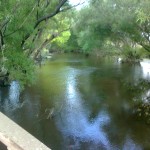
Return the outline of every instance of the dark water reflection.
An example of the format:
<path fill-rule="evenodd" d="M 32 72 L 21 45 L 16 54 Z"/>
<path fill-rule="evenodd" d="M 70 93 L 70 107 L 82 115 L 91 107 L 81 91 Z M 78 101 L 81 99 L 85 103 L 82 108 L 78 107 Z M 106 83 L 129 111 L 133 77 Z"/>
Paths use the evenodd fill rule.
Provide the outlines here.
<path fill-rule="evenodd" d="M 54 150 L 135 150 L 150 149 L 150 130 L 149 126 L 135 119 L 132 115 L 132 107 L 133 105 L 132 94 L 128 94 L 124 86 L 122 86 L 123 82 L 130 82 L 128 81 L 136 82 L 141 78 L 150 79 L 149 71 L 144 71 L 142 66 L 138 65 L 134 65 L 120 64 L 119 62 L 110 60 L 98 60 L 78 55 L 63 55 L 59 56 L 56 56 L 39 69 L 37 74 L 38 78 L 36 85 L 26 88 L 23 93 L 19 93 L 19 85 L 14 81 L 9 88 L 0 88 L 0 110 L 43 142 Z M 49 113 L 52 109 L 54 113 L 54 118 L 48 118 Z"/>

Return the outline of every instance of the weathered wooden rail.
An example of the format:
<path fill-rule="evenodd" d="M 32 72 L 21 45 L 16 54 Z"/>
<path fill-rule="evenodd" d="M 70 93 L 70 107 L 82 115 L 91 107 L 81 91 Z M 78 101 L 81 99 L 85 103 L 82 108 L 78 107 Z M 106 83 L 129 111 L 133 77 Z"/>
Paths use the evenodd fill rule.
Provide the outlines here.
<path fill-rule="evenodd" d="M 33 136 L 18 125 L 3 114 L 0 111 L 0 142 L 3 143 L 2 147 L 7 147 L 7 150 L 50 150 L 50 149 L 37 139 Z"/>

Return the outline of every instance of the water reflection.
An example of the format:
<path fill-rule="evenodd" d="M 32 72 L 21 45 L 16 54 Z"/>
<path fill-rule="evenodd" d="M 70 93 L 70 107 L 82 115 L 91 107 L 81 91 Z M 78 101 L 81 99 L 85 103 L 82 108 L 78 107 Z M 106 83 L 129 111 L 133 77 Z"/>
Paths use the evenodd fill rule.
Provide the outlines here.
<path fill-rule="evenodd" d="M 150 90 L 147 90 L 142 96 L 142 101 L 143 99 L 144 103 L 149 103 L 150 101 Z"/>
<path fill-rule="evenodd" d="M 39 108 L 40 104 L 39 103 L 39 99 L 35 95 L 36 102 L 32 101 L 32 97 L 34 97 L 27 91 L 26 91 L 23 93 L 20 92 L 20 87 L 18 83 L 19 82 L 13 81 L 10 85 L 9 87 L 5 87 L 0 89 L 1 92 L 0 97 L 0 111 L 1 111 L 13 120 L 19 124 L 27 127 L 28 129 L 32 127 L 32 126 L 34 122 L 30 120 L 35 120 L 35 115 L 36 117 L 39 112 Z M 29 125 L 29 128 L 28 127 Z"/>
<path fill-rule="evenodd" d="M 18 104 L 20 92 L 20 88 L 18 82 L 13 81 L 10 86 L 9 91 L 9 99 L 10 99 L 12 103 L 14 103 L 15 106 L 17 102 Z"/>
<path fill-rule="evenodd" d="M 122 149 L 123 150 L 142 150 L 142 147 L 136 143 L 129 137 L 127 135 L 125 142 L 124 141 L 124 145 Z"/>
<path fill-rule="evenodd" d="M 144 60 L 140 62 L 143 72 L 143 76 L 146 78 L 149 78 L 150 80 L 150 60 L 146 59 L 144 59 Z"/>
<path fill-rule="evenodd" d="M 127 93 L 125 88 L 122 84 L 122 80 L 134 82 L 141 78 L 148 78 L 148 73 L 145 77 L 141 66 L 136 65 L 130 66 L 126 64 L 113 63 L 109 61 L 100 61 L 79 57 L 64 55 L 66 56 L 60 56 L 47 63 L 39 69 L 39 79 L 36 85 L 30 88 L 28 88 L 22 93 L 20 93 L 19 88 L 20 88 L 17 82 L 12 82 L 11 86 L 7 88 L 0 88 L 0 110 L 21 125 L 35 136 L 41 140 L 53 150 L 97 150 L 136 150 L 149 149 L 150 147 L 149 140 L 150 142 L 150 129 L 147 125 L 137 121 L 136 119 L 132 118 L 132 93 Z M 54 118 L 47 118 L 46 109 L 51 109 L 54 108 Z M 150 95 L 149 91 L 147 91 L 146 95 Z"/>
<path fill-rule="evenodd" d="M 11 115 L 11 112 L 16 110 L 17 109 L 22 107 L 22 102 L 21 104 L 19 99 L 20 95 L 20 89 L 19 84 L 15 81 L 13 81 L 10 86 L 11 87 L 5 87 L 5 91 L 6 90 L 8 94 L 6 95 L 5 95 L 6 93 L 5 92 L 1 93 L 1 101 L 3 108 L 3 112 L 4 110 L 7 114 Z"/>
<path fill-rule="evenodd" d="M 108 123 L 110 119 L 107 113 L 103 110 L 100 111 L 96 118 L 91 121 L 90 119 L 89 121 L 89 114 L 90 116 L 89 108 L 86 106 L 82 97 L 78 90 L 77 85 L 77 76 L 79 75 L 79 71 L 74 69 L 71 69 L 68 73 L 66 88 L 66 95 L 63 109 L 61 114 L 61 118 L 57 118 L 57 125 L 65 137 L 73 138 L 75 141 L 74 146 L 73 144 L 74 149 L 78 149 L 81 145 L 80 146 L 80 142 L 92 142 L 98 145 L 98 146 L 107 148 L 107 149 L 111 147 L 108 139 L 107 136 L 103 130 L 103 126 Z"/>

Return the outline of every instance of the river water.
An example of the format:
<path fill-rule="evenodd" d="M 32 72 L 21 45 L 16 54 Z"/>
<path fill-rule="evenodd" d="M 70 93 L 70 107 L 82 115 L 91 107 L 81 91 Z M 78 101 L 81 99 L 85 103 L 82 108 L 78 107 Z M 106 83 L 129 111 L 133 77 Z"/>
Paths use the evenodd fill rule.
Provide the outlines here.
<path fill-rule="evenodd" d="M 53 150 L 146 150 L 150 149 L 150 125 L 136 119 L 133 115 L 133 95 L 123 86 L 124 82 L 130 82 L 134 83 L 141 79 L 146 79 L 150 80 L 150 67 L 148 63 L 147 66 L 142 61 L 141 65 L 136 65 L 122 64 L 118 61 L 109 58 L 105 59 L 84 57 L 78 54 L 63 54 L 54 56 L 41 67 L 37 69 L 37 79 L 36 84 L 30 87 L 26 87 L 24 91 L 20 94 L 18 82 L 12 82 L 10 87 L 0 88 L 0 111 L 1 111 L 32 134 Z"/>

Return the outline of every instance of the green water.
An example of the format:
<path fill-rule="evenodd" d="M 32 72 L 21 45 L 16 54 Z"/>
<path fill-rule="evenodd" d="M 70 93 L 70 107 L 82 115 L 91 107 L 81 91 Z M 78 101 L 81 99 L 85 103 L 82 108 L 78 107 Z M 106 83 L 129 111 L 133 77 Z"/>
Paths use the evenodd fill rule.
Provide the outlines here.
<path fill-rule="evenodd" d="M 150 79 L 149 73 L 143 70 L 142 66 L 136 65 L 121 64 L 117 60 L 105 59 L 89 58 L 76 54 L 55 55 L 51 60 L 47 61 L 42 67 L 37 69 L 37 81 L 35 85 L 27 88 L 21 94 L 19 91 L 19 85 L 14 80 L 10 87 L 0 88 L 0 110 L 48 146 L 53 150 L 146 150 L 150 149 L 150 126 L 134 117 L 133 112 L 133 108 L 134 102 L 132 92 L 127 91 L 127 87 L 123 86 L 125 82 L 135 83 L 142 78 L 146 79 Z M 49 113 L 54 113 L 50 118 Z"/>

